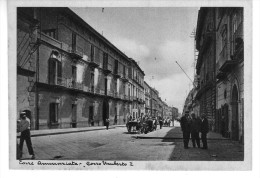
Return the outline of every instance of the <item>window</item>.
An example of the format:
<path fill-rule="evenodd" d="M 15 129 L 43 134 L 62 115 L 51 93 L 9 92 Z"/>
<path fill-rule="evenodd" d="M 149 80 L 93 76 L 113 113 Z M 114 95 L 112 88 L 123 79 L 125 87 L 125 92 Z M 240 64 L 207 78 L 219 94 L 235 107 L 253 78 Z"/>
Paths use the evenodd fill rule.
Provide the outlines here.
<path fill-rule="evenodd" d="M 51 125 L 53 123 L 58 123 L 58 113 L 59 109 L 58 111 L 59 107 L 58 109 L 58 103 L 50 103 L 49 114 L 50 112 L 50 121 Z"/>
<path fill-rule="evenodd" d="M 91 61 L 94 61 L 95 49 L 93 45 L 91 43 Z"/>
<path fill-rule="evenodd" d="M 51 59 L 53 58 L 49 59 L 49 84 L 54 84 L 52 85 L 61 84 L 62 82 L 62 66 L 61 62 L 55 59 Z"/>
<path fill-rule="evenodd" d="M 76 48 L 76 34 L 74 33 L 72 33 L 72 50 L 74 50 L 75 52 Z"/>
<path fill-rule="evenodd" d="M 104 69 L 108 69 L 108 54 L 107 53 L 103 53 L 103 65 Z"/>
<path fill-rule="evenodd" d="M 75 87 L 76 83 L 76 79 L 77 75 L 76 77 L 77 71 L 77 70 L 76 66 L 72 66 L 72 86 Z"/>
<path fill-rule="evenodd" d="M 46 29 L 48 30 L 43 30 L 43 33 L 55 39 L 56 39 L 56 29 Z"/>
<path fill-rule="evenodd" d="M 90 84 L 91 92 L 94 92 L 94 70 L 92 67 L 91 72 L 91 77 Z"/>

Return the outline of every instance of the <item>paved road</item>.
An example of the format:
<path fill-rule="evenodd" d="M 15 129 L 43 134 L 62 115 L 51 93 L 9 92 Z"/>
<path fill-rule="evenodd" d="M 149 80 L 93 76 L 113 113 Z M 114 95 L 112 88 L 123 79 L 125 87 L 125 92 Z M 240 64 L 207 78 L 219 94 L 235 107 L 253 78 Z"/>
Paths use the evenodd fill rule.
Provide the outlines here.
<path fill-rule="evenodd" d="M 235 142 L 231 142 L 230 140 L 218 139 L 209 140 L 209 150 L 202 150 L 197 148 L 183 149 L 183 145 L 181 137 L 181 133 L 179 128 L 169 127 L 163 127 L 163 129 L 152 132 L 145 135 L 132 134 L 128 134 L 125 127 L 119 127 L 107 130 L 101 130 L 55 135 L 33 137 L 32 140 L 33 146 L 35 151 L 36 159 L 47 160 L 127 160 L 202 160 L 243 160 L 243 146 Z M 25 144 L 23 159 L 29 158 Z M 140 136 L 151 137 L 139 139 L 132 137 L 135 136 Z"/>

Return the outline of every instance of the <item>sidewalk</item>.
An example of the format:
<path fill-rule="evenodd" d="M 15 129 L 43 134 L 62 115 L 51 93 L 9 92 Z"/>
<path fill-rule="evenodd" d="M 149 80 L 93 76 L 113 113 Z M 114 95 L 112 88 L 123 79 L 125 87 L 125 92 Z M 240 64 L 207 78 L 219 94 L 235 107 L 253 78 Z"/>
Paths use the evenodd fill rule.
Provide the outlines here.
<path fill-rule="evenodd" d="M 189 149 L 183 149 L 183 141 L 182 132 L 180 127 L 163 127 L 163 128 L 149 133 L 136 136 L 133 136 L 139 140 L 160 140 L 164 143 L 172 143 L 174 148 L 168 160 L 173 161 L 244 161 L 244 145 L 240 144 L 236 141 L 233 141 L 229 139 L 222 137 L 222 135 L 218 133 L 213 132 L 209 132 L 207 136 L 208 136 L 208 144 L 209 148 L 206 150 L 196 148 L 192 148 L 192 143 L 190 138 L 189 145 Z"/>
<path fill-rule="evenodd" d="M 163 127 L 162 129 L 158 129 L 159 127 L 156 129 L 158 130 L 148 133 L 149 134 L 144 134 L 136 136 L 136 138 L 143 139 L 183 139 L 183 137 L 182 132 L 180 127 Z M 209 132 L 207 136 L 208 140 L 230 140 L 227 138 L 223 138 L 221 134 L 213 132 Z"/>
<path fill-rule="evenodd" d="M 104 130 L 107 128 L 104 126 L 94 126 L 92 127 L 73 128 L 69 128 L 59 129 L 54 129 L 38 130 L 31 130 L 31 137 L 36 137 L 40 136 L 53 135 L 64 134 L 71 133 L 82 132 L 93 131 L 100 130 Z M 117 127 L 125 127 L 125 125 L 112 125 L 108 127 L 110 128 L 108 129 L 115 129 Z M 20 138 L 20 133 L 17 133 L 17 138 Z"/>

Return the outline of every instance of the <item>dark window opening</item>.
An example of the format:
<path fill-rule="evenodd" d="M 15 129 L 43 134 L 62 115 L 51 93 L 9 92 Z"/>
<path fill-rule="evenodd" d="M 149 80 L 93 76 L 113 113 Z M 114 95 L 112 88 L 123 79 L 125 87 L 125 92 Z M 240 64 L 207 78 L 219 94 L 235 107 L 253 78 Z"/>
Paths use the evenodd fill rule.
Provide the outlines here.
<path fill-rule="evenodd" d="M 62 82 L 62 65 L 60 61 L 53 59 L 49 59 L 49 84 L 54 84 L 52 85 L 61 84 Z"/>
<path fill-rule="evenodd" d="M 55 39 L 56 39 L 56 29 L 46 29 L 48 30 L 43 30 L 43 33 Z"/>
<path fill-rule="evenodd" d="M 49 110 L 50 114 L 50 123 L 58 123 L 58 103 L 50 103 L 50 112 Z"/>

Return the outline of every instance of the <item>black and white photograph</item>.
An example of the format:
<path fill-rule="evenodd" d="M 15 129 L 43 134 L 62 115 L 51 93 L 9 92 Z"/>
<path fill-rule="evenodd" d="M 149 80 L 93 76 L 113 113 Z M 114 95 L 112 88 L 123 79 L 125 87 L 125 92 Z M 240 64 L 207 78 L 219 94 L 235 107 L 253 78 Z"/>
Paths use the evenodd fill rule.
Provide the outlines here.
<path fill-rule="evenodd" d="M 252 170 L 252 140 L 251 87 L 252 75 L 251 71 L 252 25 L 252 1 L 234 1 L 228 4 L 221 1 L 209 3 L 172 3 L 132 5 L 85 2 L 81 4 L 66 1 L 62 4 L 41 4 L 39 0 L 23 3 L 13 0 L 9 4 L 8 14 L 12 14 L 12 24 L 8 20 L 9 40 L 8 56 L 9 70 L 9 168 L 15 169 L 104 170 Z"/>

